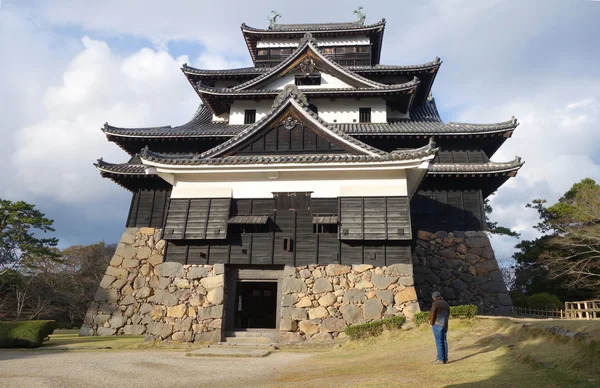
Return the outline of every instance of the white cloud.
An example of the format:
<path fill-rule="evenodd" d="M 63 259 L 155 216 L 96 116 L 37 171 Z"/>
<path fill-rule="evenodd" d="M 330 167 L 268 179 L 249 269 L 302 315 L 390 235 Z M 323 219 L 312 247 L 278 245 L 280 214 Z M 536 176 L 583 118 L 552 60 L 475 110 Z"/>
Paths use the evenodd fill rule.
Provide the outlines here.
<path fill-rule="evenodd" d="M 108 191 L 115 192 L 102 182 L 91 163 L 99 156 L 117 162 L 125 161 L 127 157 L 120 149 L 107 141 L 100 128 L 105 121 L 121 126 L 153 126 L 159 123 L 176 124 L 186 120 L 197 106 L 198 98 L 179 70 L 182 63 L 187 61 L 187 57 L 173 58 L 169 53 L 146 48 L 125 57 L 116 56 L 105 42 L 83 37 L 83 49 L 69 64 L 64 72 L 61 83 L 49 87 L 44 95 L 43 104 L 45 115 L 42 119 L 17 131 L 15 135 L 12 162 L 24 195 L 50 196 L 62 201 L 75 202 L 90 202 L 106 196 Z"/>

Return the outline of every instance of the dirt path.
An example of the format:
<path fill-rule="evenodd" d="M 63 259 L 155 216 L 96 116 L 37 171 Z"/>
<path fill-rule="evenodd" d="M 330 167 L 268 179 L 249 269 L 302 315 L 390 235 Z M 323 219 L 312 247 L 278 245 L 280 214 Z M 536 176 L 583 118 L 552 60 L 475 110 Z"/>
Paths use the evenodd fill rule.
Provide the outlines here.
<path fill-rule="evenodd" d="M 84 387 L 88 388 L 105 387 L 126 387 L 130 388 L 145 387 L 232 387 L 263 387 L 271 384 L 275 375 L 310 356 L 310 353 L 276 353 L 265 358 L 251 359 L 203 358 L 185 357 L 183 352 L 147 351 L 68 352 L 52 351 L 14 351 L 0 351 L 0 387 L 6 388 L 71 387 Z"/>

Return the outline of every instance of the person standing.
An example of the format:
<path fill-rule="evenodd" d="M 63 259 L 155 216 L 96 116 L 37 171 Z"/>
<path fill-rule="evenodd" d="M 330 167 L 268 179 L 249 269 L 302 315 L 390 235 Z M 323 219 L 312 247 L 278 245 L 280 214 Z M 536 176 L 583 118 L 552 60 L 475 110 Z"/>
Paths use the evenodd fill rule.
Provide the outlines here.
<path fill-rule="evenodd" d="M 432 364 L 446 364 L 448 361 L 448 353 L 447 336 L 449 315 L 450 305 L 444 300 L 439 292 L 433 292 L 432 295 L 433 302 L 430 314 L 430 324 L 432 328 L 437 350 L 437 358 Z"/>

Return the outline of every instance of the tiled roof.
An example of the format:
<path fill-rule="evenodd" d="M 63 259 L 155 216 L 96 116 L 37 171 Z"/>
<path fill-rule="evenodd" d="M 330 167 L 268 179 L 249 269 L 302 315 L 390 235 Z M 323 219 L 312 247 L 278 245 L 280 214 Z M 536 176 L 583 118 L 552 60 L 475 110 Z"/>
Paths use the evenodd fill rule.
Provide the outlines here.
<path fill-rule="evenodd" d="M 506 173 L 519 170 L 524 163 L 518 155 L 513 161 L 505 162 L 494 162 L 480 163 L 460 164 L 456 163 L 452 164 L 448 164 L 436 163 L 432 165 L 428 172 L 429 175 L 448 174 L 471 174 Z"/>
<path fill-rule="evenodd" d="M 443 123 L 439 115 L 434 99 L 430 99 L 426 103 L 411 110 L 411 118 L 388 123 L 357 123 L 345 124 L 329 123 L 331 127 L 351 135 L 403 135 L 407 136 L 416 135 L 436 136 L 445 135 L 471 135 L 502 134 L 515 129 L 518 125 L 517 120 L 513 118 L 507 121 L 491 124 Z M 126 128 L 116 127 L 105 124 L 103 130 L 107 136 L 146 138 L 193 138 L 217 136 L 221 137 L 232 137 L 250 126 L 248 125 L 230 125 L 226 122 L 212 122 L 212 114 L 208 108 L 203 106 L 189 123 L 174 127 L 168 126 L 140 128 Z"/>
<path fill-rule="evenodd" d="M 145 167 L 141 164 L 135 164 L 130 161 L 129 163 L 125 163 L 115 164 L 106 162 L 102 159 L 98 159 L 97 163 L 94 163 L 94 167 L 95 165 L 101 173 L 105 173 L 123 175 L 145 175 Z"/>
<path fill-rule="evenodd" d="M 365 25 L 354 22 L 338 23 L 323 23 L 301 24 L 275 24 L 274 29 L 264 29 L 251 27 L 243 23 L 241 27 L 243 31 L 263 33 L 267 34 L 277 32 L 320 32 L 358 30 L 373 30 L 385 26 L 385 19 L 383 19 L 375 24 Z"/>

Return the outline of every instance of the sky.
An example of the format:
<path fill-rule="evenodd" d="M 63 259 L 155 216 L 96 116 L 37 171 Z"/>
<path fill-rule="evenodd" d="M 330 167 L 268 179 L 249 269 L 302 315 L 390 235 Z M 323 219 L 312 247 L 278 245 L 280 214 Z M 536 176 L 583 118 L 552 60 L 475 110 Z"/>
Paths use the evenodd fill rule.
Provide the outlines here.
<path fill-rule="evenodd" d="M 105 122 L 124 127 L 179 125 L 189 121 L 200 101 L 181 72 L 181 64 L 214 69 L 248 66 L 252 64 L 240 30 L 241 23 L 266 28 L 271 9 L 281 13 L 280 23 L 353 21 L 356 6 L 344 0 L 287 2 L 265 0 L 216 2 L 201 0 L 79 0 L 1 0 L 0 13 L 0 198 L 30 201 L 54 221 L 61 247 L 102 241 L 117 242 L 123 231 L 131 194 L 98 174 L 92 163 L 101 157 L 110 162 L 126 162 L 128 156 L 114 144 L 107 141 L 100 128 Z M 537 214 L 524 205 L 538 197 L 554 202 L 574 183 L 586 177 L 600 180 L 600 2 L 580 0 L 457 0 L 383 1 L 372 0 L 362 4 L 369 24 L 386 17 L 386 26 L 381 62 L 385 64 L 421 64 L 439 56 L 443 62 L 432 91 L 444 120 L 480 123 L 504 121 L 514 116 L 521 122 L 514 134 L 493 157 L 493 161 L 508 161 L 520 155 L 526 162 L 516 178 L 511 179 L 490 199 L 494 210 L 492 220 L 521 232 L 521 239 L 536 238 Z M 497 257 L 507 264 L 518 239 L 493 236 L 492 241 Z"/>

